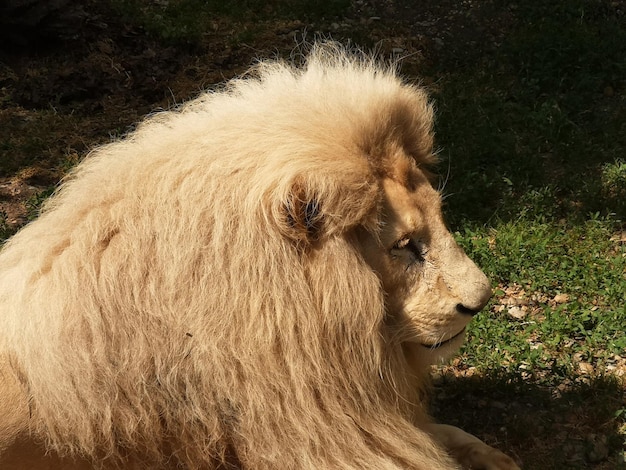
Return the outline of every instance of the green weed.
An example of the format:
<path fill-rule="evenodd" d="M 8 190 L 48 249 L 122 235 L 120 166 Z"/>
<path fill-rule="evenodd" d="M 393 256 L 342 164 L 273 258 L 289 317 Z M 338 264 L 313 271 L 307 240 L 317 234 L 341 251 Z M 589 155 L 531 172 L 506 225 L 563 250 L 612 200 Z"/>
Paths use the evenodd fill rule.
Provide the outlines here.
<path fill-rule="evenodd" d="M 467 229 L 457 234 L 460 242 L 498 286 L 518 285 L 525 294 L 519 297 L 525 305 L 529 305 L 527 315 L 522 321 L 509 317 L 505 309 L 493 315 L 493 306 L 506 298 L 505 292 L 498 288 L 492 302 L 492 313 L 477 317 L 473 323 L 465 353 L 472 363 L 486 370 L 520 374 L 536 374 L 536 380 L 554 385 L 576 371 L 576 362 L 585 359 L 601 368 L 602 362 L 626 350 L 626 308 L 622 300 L 626 297 L 626 249 L 611 239 L 613 224 L 611 220 L 590 220 L 583 225 L 565 226 L 521 220 L 496 224 L 494 228 L 473 230 Z M 561 300 L 554 302 L 558 295 Z"/>
<path fill-rule="evenodd" d="M 6 213 L 0 210 L 0 248 L 3 242 L 12 235 L 14 231 L 10 227 L 8 223 Z"/>
<path fill-rule="evenodd" d="M 601 185 L 602 194 L 609 205 L 615 207 L 617 214 L 626 215 L 626 163 L 619 159 L 613 163 L 607 163 L 602 166 Z"/>

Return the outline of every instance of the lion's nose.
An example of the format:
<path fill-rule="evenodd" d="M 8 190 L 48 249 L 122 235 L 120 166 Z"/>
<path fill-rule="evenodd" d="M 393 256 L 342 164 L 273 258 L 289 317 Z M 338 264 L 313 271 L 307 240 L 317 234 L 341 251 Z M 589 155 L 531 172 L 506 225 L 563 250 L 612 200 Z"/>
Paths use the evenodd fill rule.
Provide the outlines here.
<path fill-rule="evenodd" d="M 466 315 L 474 316 L 474 315 L 478 314 L 482 307 L 478 309 L 474 309 L 467 307 L 464 305 L 460 303 L 459 302 L 456 306 L 456 310 L 460 313 Z"/>
<path fill-rule="evenodd" d="M 476 289 L 473 296 L 465 297 L 463 301 L 456 304 L 456 311 L 461 314 L 466 315 L 474 316 L 486 307 L 493 293 L 493 292 L 488 283 L 487 278 L 483 276 L 485 282 L 481 289 Z"/>

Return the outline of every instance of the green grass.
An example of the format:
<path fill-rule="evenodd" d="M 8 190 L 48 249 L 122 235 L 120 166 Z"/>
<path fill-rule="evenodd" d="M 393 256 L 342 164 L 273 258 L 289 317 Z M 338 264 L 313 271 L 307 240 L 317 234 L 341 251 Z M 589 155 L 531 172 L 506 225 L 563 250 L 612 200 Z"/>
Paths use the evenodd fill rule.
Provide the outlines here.
<path fill-rule="evenodd" d="M 620 463 L 626 443 L 626 401 L 623 382 L 610 375 L 613 367 L 626 350 L 626 246 L 618 234 L 626 222 L 626 107 L 623 102 L 626 71 L 626 29 L 610 2 L 579 0 L 552 2 L 531 0 L 517 4 L 514 24 L 499 47 L 478 60 L 471 50 L 464 56 L 455 51 L 454 61 L 443 60 L 429 74 L 438 77 L 435 96 L 438 110 L 437 134 L 450 175 L 445 188 L 448 217 L 459 241 L 493 281 L 496 292 L 487 310 L 473 321 L 459 364 L 475 369 L 481 379 L 456 381 L 452 388 L 460 393 L 530 404 L 509 410 L 493 428 L 494 436 L 507 429 L 512 453 L 531 444 L 532 451 L 520 451 L 527 468 L 626 468 Z M 596 461 L 593 452 L 597 437 L 608 447 L 608 457 Z M 443 416 L 454 417 L 454 405 L 454 400 L 445 400 Z M 490 428 L 481 415 L 476 417 L 478 435 Z M 522 313 L 521 319 L 508 315 L 511 307 Z M 507 2 L 495 1 L 492 6 L 506 8 Z"/>
<path fill-rule="evenodd" d="M 531 0 L 519 5 L 519 21 L 495 53 L 481 61 L 462 62 L 457 70 L 447 69 L 438 85 L 437 101 L 439 110 L 438 134 L 450 167 L 450 178 L 445 189 L 449 216 L 462 244 L 483 269 L 501 286 L 520 285 L 526 293 L 551 299 L 558 294 L 568 294 L 569 301 L 557 304 L 544 302 L 536 316 L 523 322 L 512 321 L 504 314 L 480 317 L 474 324 L 473 337 L 466 350 L 472 361 L 482 367 L 501 370 L 500 362 L 505 356 L 508 372 L 517 372 L 520 365 L 529 365 L 531 370 L 551 370 L 540 378 L 556 383 L 572 371 L 572 353 L 599 360 L 610 354 L 622 354 L 626 347 L 626 248 L 617 240 L 610 240 L 626 220 L 625 206 L 626 196 L 626 122 L 622 97 L 607 93 L 607 87 L 624 92 L 626 65 L 626 32 L 607 3 L 582 0 L 547 2 Z"/>
<path fill-rule="evenodd" d="M 2 243 L 2 242 L 14 233 L 14 232 L 9 226 L 6 219 L 7 219 L 6 215 L 4 212 L 0 211 L 0 247 Z"/>
<path fill-rule="evenodd" d="M 590 220 L 584 224 L 570 227 L 521 220 L 497 224 L 494 228 L 474 231 L 467 229 L 459 235 L 461 243 L 498 286 L 517 286 L 526 293 L 519 298 L 528 303 L 528 312 L 523 321 L 508 317 L 506 304 L 502 312 L 488 314 L 478 317 L 472 326 L 466 352 L 467 358 L 481 369 L 511 375 L 534 374 L 534 380 L 544 385 L 556 385 L 576 371 L 576 362 L 581 360 L 590 361 L 602 372 L 602 365 L 616 354 L 622 354 L 626 348 L 626 304 L 626 249 L 611 240 L 612 224 L 604 220 Z M 497 289 L 491 306 L 500 304 L 509 297 L 503 289 Z M 554 302 L 557 294 L 567 301 Z"/>
<path fill-rule="evenodd" d="M 594 215 L 576 223 L 522 214 L 516 221 L 493 220 L 489 226 L 467 226 L 456 233 L 458 241 L 493 281 L 495 292 L 491 303 L 470 325 L 466 344 L 455 362 L 455 375 L 468 369 L 474 371 L 470 379 L 458 379 L 444 388 L 451 396 L 442 401 L 437 417 L 445 422 L 459 418 L 458 425 L 488 441 L 511 454 L 520 456 L 526 468 L 547 470 L 572 469 L 625 469 L 621 463 L 626 442 L 626 408 L 625 381 L 612 373 L 626 370 L 626 247 L 615 234 L 615 218 Z M 489 407 L 492 402 L 502 403 L 502 409 Z"/>

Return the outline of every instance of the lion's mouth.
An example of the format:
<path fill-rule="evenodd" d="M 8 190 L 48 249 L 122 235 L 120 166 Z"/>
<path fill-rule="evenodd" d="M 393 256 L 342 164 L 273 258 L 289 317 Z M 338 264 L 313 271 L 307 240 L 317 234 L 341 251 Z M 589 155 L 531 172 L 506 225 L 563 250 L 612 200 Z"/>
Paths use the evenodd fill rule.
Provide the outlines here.
<path fill-rule="evenodd" d="M 463 328 L 460 332 L 451 337 L 446 340 L 437 342 L 432 344 L 420 343 L 425 347 L 431 349 L 436 349 L 446 345 L 452 342 L 459 337 L 465 333 L 465 328 Z"/>

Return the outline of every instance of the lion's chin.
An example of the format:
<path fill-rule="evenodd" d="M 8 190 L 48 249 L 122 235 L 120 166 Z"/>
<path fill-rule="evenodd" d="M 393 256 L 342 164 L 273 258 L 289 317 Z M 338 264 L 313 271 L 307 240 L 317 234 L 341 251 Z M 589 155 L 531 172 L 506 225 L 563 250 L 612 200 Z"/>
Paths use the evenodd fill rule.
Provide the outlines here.
<path fill-rule="evenodd" d="M 463 329 L 454 335 L 445 340 L 435 342 L 431 343 L 420 342 L 421 346 L 422 346 L 430 350 L 449 349 L 459 347 L 464 339 L 466 330 L 465 327 Z"/>

